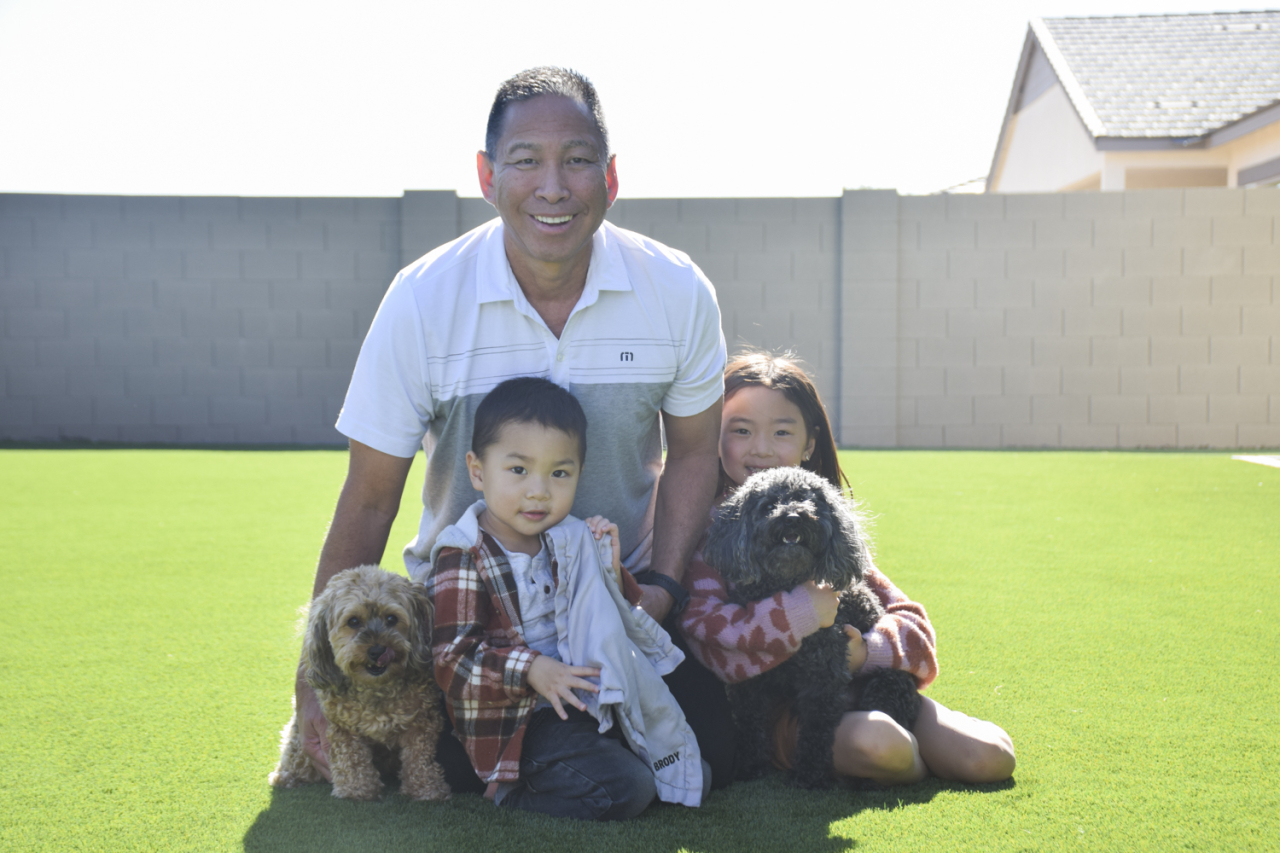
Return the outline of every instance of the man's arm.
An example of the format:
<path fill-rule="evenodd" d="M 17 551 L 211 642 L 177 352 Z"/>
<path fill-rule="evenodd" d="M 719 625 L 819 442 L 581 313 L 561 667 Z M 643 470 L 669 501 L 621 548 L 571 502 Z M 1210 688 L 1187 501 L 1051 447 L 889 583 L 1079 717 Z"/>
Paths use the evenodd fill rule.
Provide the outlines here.
<path fill-rule="evenodd" d="M 398 510 L 406 479 L 413 460 L 389 455 L 351 439 L 348 470 L 318 562 L 312 600 L 321 593 L 336 573 L 355 566 L 380 562 Z M 314 693 L 305 680 L 305 662 L 300 662 L 295 688 L 297 714 L 304 748 L 321 771 L 328 777 L 326 723 Z"/>
<path fill-rule="evenodd" d="M 708 522 L 708 514 L 714 500 L 719 470 L 718 446 L 721 421 L 722 401 L 718 401 L 696 416 L 678 417 L 662 412 L 667 448 L 666 460 L 658 485 L 654 527 L 654 550 L 650 568 L 679 581 Z M 672 596 L 660 587 L 645 585 L 641 606 L 660 623 L 674 602 Z"/>

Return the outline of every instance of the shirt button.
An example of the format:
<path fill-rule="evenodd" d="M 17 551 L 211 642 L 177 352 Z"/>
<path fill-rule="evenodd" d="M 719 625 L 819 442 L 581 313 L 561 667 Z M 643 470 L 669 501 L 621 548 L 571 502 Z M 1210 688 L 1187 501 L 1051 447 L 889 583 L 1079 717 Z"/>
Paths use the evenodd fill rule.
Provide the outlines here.
<path fill-rule="evenodd" d="M 549 594 L 553 591 L 552 590 L 550 585 L 544 585 L 544 592 L 545 594 Z"/>
<path fill-rule="evenodd" d="M 559 353 L 556 358 L 557 362 L 563 362 L 564 360 L 564 355 L 563 353 Z"/>

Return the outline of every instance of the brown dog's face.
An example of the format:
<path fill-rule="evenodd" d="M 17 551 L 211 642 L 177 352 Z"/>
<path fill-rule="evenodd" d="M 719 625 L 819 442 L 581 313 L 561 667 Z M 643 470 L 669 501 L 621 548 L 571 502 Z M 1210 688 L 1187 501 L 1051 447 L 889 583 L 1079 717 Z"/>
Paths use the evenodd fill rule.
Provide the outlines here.
<path fill-rule="evenodd" d="M 308 676 L 339 687 L 345 679 L 356 684 L 370 685 L 403 679 L 405 666 L 419 668 L 430 667 L 429 633 L 430 605 L 421 586 L 415 585 L 403 577 L 369 566 L 345 571 L 334 577 L 313 607 L 307 645 L 309 668 Z"/>

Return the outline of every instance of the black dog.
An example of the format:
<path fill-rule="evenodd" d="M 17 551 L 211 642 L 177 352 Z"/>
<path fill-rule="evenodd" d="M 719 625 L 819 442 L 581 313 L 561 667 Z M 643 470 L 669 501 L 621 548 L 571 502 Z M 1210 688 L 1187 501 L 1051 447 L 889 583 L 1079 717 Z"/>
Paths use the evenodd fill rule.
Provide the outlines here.
<path fill-rule="evenodd" d="M 832 782 L 832 748 L 834 732 L 845 711 L 883 711 L 908 730 L 914 725 L 921 703 L 914 677 L 900 670 L 882 669 L 851 679 L 846 664 L 848 639 L 839 626 L 849 623 L 862 633 L 868 632 L 885 612 L 879 601 L 862 580 L 870 559 L 858 517 L 837 489 L 820 476 L 798 468 L 773 468 L 751 476 L 720 508 L 702 556 L 730 585 L 730 600 L 739 605 L 761 600 L 811 580 L 842 590 L 835 624 L 805 638 L 798 652 L 785 662 L 756 677 L 728 688 L 740 739 L 740 777 L 752 779 L 762 774 L 769 764 L 769 714 L 782 700 L 793 699 L 800 726 L 794 773 L 795 784 L 808 788 L 827 787 Z"/>

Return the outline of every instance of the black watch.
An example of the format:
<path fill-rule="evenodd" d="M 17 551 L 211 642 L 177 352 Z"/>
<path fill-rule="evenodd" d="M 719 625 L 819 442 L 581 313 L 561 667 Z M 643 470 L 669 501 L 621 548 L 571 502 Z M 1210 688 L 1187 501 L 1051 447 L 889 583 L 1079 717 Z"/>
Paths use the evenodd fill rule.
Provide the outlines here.
<path fill-rule="evenodd" d="M 691 597 L 688 592 L 679 582 L 653 569 L 647 569 L 633 574 L 633 578 L 640 584 L 657 586 L 662 588 L 672 596 L 674 602 L 669 614 L 680 614 L 687 606 Z"/>

